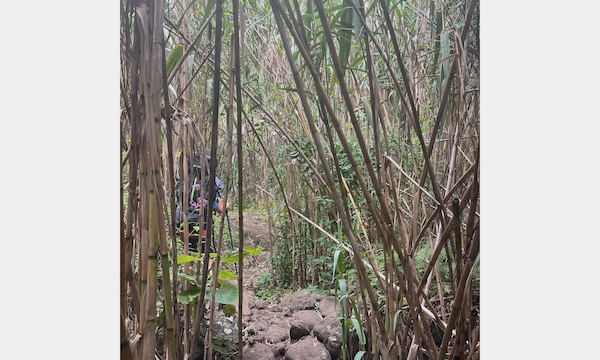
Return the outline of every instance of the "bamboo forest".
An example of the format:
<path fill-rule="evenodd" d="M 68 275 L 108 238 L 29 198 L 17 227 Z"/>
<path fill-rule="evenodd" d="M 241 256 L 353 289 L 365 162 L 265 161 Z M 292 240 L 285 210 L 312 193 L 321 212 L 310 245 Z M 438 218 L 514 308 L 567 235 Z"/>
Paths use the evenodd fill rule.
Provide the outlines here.
<path fill-rule="evenodd" d="M 120 0 L 120 347 L 121 359 L 168 360 L 221 359 L 420 359 L 480 359 L 480 4 L 474 0 Z"/>

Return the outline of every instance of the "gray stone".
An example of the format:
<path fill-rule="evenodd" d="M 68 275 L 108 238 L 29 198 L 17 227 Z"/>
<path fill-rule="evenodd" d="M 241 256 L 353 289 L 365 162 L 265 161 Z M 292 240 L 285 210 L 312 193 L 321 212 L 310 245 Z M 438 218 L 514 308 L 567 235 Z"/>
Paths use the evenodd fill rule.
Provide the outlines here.
<path fill-rule="evenodd" d="M 266 341 L 269 343 L 274 344 L 287 339 L 289 333 L 289 329 L 285 328 L 278 324 L 272 324 L 267 330 L 265 334 Z"/>
<path fill-rule="evenodd" d="M 285 354 L 286 348 L 286 343 L 284 342 L 283 342 L 276 344 L 276 345 L 274 349 L 275 356 L 279 355 L 277 354 L 283 355 Z"/>
<path fill-rule="evenodd" d="M 303 339 L 290 347 L 285 354 L 285 360 L 331 360 L 332 358 L 329 352 L 322 343 L 312 336 L 308 336 Z"/>
<path fill-rule="evenodd" d="M 297 310 L 314 309 L 317 301 L 322 299 L 323 295 L 316 293 L 311 293 L 308 289 L 303 289 L 289 295 L 281 301 L 281 306 L 289 308 L 293 311 Z"/>
<path fill-rule="evenodd" d="M 334 314 L 323 319 L 318 323 L 317 323 L 313 329 L 313 333 L 317 338 L 318 340 L 322 342 L 331 355 L 333 359 L 337 358 L 340 352 L 342 344 L 342 327 L 340 321 L 337 320 L 337 316 Z"/>
<path fill-rule="evenodd" d="M 296 312 L 292 315 L 294 319 L 300 320 L 307 324 L 310 330 L 312 330 L 317 323 L 322 319 L 316 311 L 312 310 L 301 310 Z"/>
<path fill-rule="evenodd" d="M 262 320 L 254 323 L 253 326 L 256 330 L 257 331 L 263 331 L 267 330 L 269 326 L 268 325 L 266 321 Z"/>
<path fill-rule="evenodd" d="M 323 317 L 324 318 L 330 315 L 335 314 L 336 314 L 336 302 L 335 297 L 331 296 L 328 296 L 323 298 L 320 302 L 318 306 L 319 311 Z"/>
<path fill-rule="evenodd" d="M 268 360 L 275 359 L 271 347 L 265 344 L 257 342 L 252 345 L 248 345 L 244 346 L 243 351 L 243 360 Z"/>
<path fill-rule="evenodd" d="M 310 329 L 308 325 L 304 321 L 300 320 L 295 320 L 291 322 L 290 327 L 290 338 L 293 339 L 299 339 L 309 334 L 310 333 Z"/>

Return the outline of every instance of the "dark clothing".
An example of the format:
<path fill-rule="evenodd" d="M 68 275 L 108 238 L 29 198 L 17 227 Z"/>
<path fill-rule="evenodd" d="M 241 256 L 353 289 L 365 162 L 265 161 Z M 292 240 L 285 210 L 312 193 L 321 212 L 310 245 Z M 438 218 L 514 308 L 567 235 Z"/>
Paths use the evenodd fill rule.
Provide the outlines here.
<path fill-rule="evenodd" d="M 194 252 L 197 247 L 198 237 L 198 233 L 194 231 L 194 227 L 200 227 L 200 219 L 201 215 L 200 210 L 204 209 L 204 222 L 200 232 L 206 229 L 207 209 L 213 208 L 212 204 L 207 206 L 209 183 L 210 153 L 207 149 L 205 167 L 202 163 L 202 153 L 198 152 L 194 153 L 194 161 L 192 165 L 190 157 L 188 154 L 188 174 L 189 194 L 183 196 L 183 200 L 188 201 L 188 231 L 197 236 L 190 236 L 190 247 Z M 176 220 L 178 228 L 182 230 L 183 220 L 183 204 L 180 193 L 183 189 L 185 185 L 185 180 L 178 182 L 175 187 L 177 207 L 176 210 Z M 215 188 L 216 198 L 223 196 L 224 186 L 223 182 L 217 177 L 215 177 Z M 204 184 L 204 199 L 200 198 L 202 189 L 200 185 L 202 180 Z M 202 173 L 202 168 L 207 169 Z"/>

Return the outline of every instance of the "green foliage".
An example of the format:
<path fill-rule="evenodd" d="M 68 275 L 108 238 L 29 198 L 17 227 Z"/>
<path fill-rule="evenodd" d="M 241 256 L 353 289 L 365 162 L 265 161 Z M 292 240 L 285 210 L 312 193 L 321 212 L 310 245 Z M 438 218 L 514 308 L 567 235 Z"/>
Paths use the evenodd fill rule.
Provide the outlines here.
<path fill-rule="evenodd" d="M 189 289 L 184 291 L 179 294 L 179 301 L 180 303 L 185 305 L 190 303 L 197 297 L 201 294 L 201 287 L 196 285 L 194 285 Z"/>
<path fill-rule="evenodd" d="M 214 337 L 213 338 L 213 356 L 218 360 L 232 360 L 237 358 L 237 344 L 232 341 L 229 335 L 219 335 Z"/>
<path fill-rule="evenodd" d="M 167 59 L 166 64 L 167 77 L 168 76 L 169 76 L 175 67 L 179 62 L 183 56 L 183 45 L 179 43 L 172 52 Z"/>
<path fill-rule="evenodd" d="M 415 262 L 418 274 L 423 274 L 427 267 L 432 256 L 432 249 L 428 239 L 423 239 L 419 248 L 415 254 Z M 449 283 L 449 276 L 448 261 L 445 250 L 442 250 L 437 260 L 437 264 L 443 287 L 444 293 L 451 293 L 451 286 Z M 430 291 L 430 295 L 437 294 L 438 290 L 437 286 L 435 286 L 435 273 Z"/>
<path fill-rule="evenodd" d="M 274 296 L 274 287 L 273 280 L 270 273 L 265 272 L 261 274 L 261 277 L 257 280 L 256 285 L 257 289 L 257 297 L 263 300 L 270 298 Z"/>
<path fill-rule="evenodd" d="M 247 246 L 244 248 L 243 255 L 243 259 L 244 259 L 249 255 L 257 255 L 263 251 L 264 249 L 263 247 L 259 247 L 258 249 L 253 246 Z M 232 254 L 228 256 L 221 259 L 224 263 L 230 263 L 230 264 L 239 262 L 239 249 L 236 249 L 235 251 L 231 253 Z"/>
<path fill-rule="evenodd" d="M 237 287 L 229 283 L 221 285 L 219 289 L 216 290 L 215 295 L 215 301 L 222 304 L 235 304 L 238 300 L 239 295 L 239 291 Z"/>
<path fill-rule="evenodd" d="M 202 261 L 203 255 L 202 253 L 200 257 L 189 255 L 184 255 L 182 254 L 177 256 L 177 263 L 178 265 L 189 262 L 196 261 Z"/>

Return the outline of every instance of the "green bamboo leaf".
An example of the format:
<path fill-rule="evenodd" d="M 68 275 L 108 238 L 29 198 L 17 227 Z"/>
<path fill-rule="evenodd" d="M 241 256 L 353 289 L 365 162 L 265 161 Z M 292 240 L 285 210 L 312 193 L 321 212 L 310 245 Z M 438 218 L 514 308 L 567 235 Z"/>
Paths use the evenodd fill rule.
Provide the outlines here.
<path fill-rule="evenodd" d="M 393 325 L 393 330 L 395 334 L 396 331 L 396 326 L 399 314 L 400 314 L 401 310 L 398 310 L 394 316 Z"/>
<path fill-rule="evenodd" d="M 354 360 L 358 360 L 362 359 L 363 355 L 367 352 L 363 350 L 364 351 L 361 351 L 357 352 L 357 353 L 354 358 Z"/>
<path fill-rule="evenodd" d="M 212 12 L 212 11 L 216 4 L 216 0 L 208 0 L 206 7 L 204 11 L 204 15 L 201 23 L 204 24 Z"/>
<path fill-rule="evenodd" d="M 179 43 L 171 53 L 168 58 L 166 62 L 166 66 L 167 76 L 168 77 L 175 67 L 179 62 L 183 56 L 183 45 Z"/>
<path fill-rule="evenodd" d="M 355 314 L 360 324 L 361 323 L 362 323 L 361 317 L 361 313 L 359 312 L 355 302 L 351 297 L 350 299 L 349 299 Z"/>
<path fill-rule="evenodd" d="M 339 301 L 342 305 L 344 310 L 343 315 L 347 315 L 348 313 L 345 299 L 347 298 L 347 284 L 345 279 L 338 279 L 338 282 L 341 296 Z"/>
<path fill-rule="evenodd" d="M 216 290 L 215 301 L 222 304 L 234 304 L 237 302 L 239 295 L 239 291 L 237 287 L 231 284 L 224 284 L 220 288 Z"/>
<path fill-rule="evenodd" d="M 299 89 L 293 88 L 288 88 L 285 87 L 281 88 L 278 89 L 285 91 L 296 92 L 297 94 L 298 90 Z"/>
<path fill-rule="evenodd" d="M 436 37 L 441 33 L 443 25 L 442 22 L 442 13 L 437 11 L 436 16 L 436 26 L 435 35 Z M 436 38 L 435 44 L 434 57 L 434 64 L 437 64 L 439 59 L 440 51 L 440 40 Z"/>
<path fill-rule="evenodd" d="M 369 123 L 373 124 L 373 118 L 369 102 L 368 102 L 366 97 L 363 97 L 362 100 Z"/>
<path fill-rule="evenodd" d="M 338 261 L 337 264 L 338 268 L 338 272 L 343 275 L 346 271 L 346 265 L 345 256 L 343 253 L 342 256 Z"/>
<path fill-rule="evenodd" d="M 359 338 L 360 343 L 364 345 L 366 344 L 366 338 L 361 325 L 359 321 L 355 318 L 350 318 L 351 321 L 353 325 L 356 330 L 357 334 Z"/>
<path fill-rule="evenodd" d="M 340 249 L 336 250 L 334 254 L 333 269 L 332 278 L 335 278 L 335 273 L 337 268 L 337 264 L 339 260 L 339 256 L 341 251 L 339 250 Z"/>
<path fill-rule="evenodd" d="M 351 46 L 351 42 L 353 33 L 354 11 L 348 2 L 353 0 L 344 0 L 344 9 L 342 10 L 342 14 L 340 18 L 340 28 L 338 40 L 339 42 L 339 55 L 340 65 L 344 71 L 347 67 Z"/>

